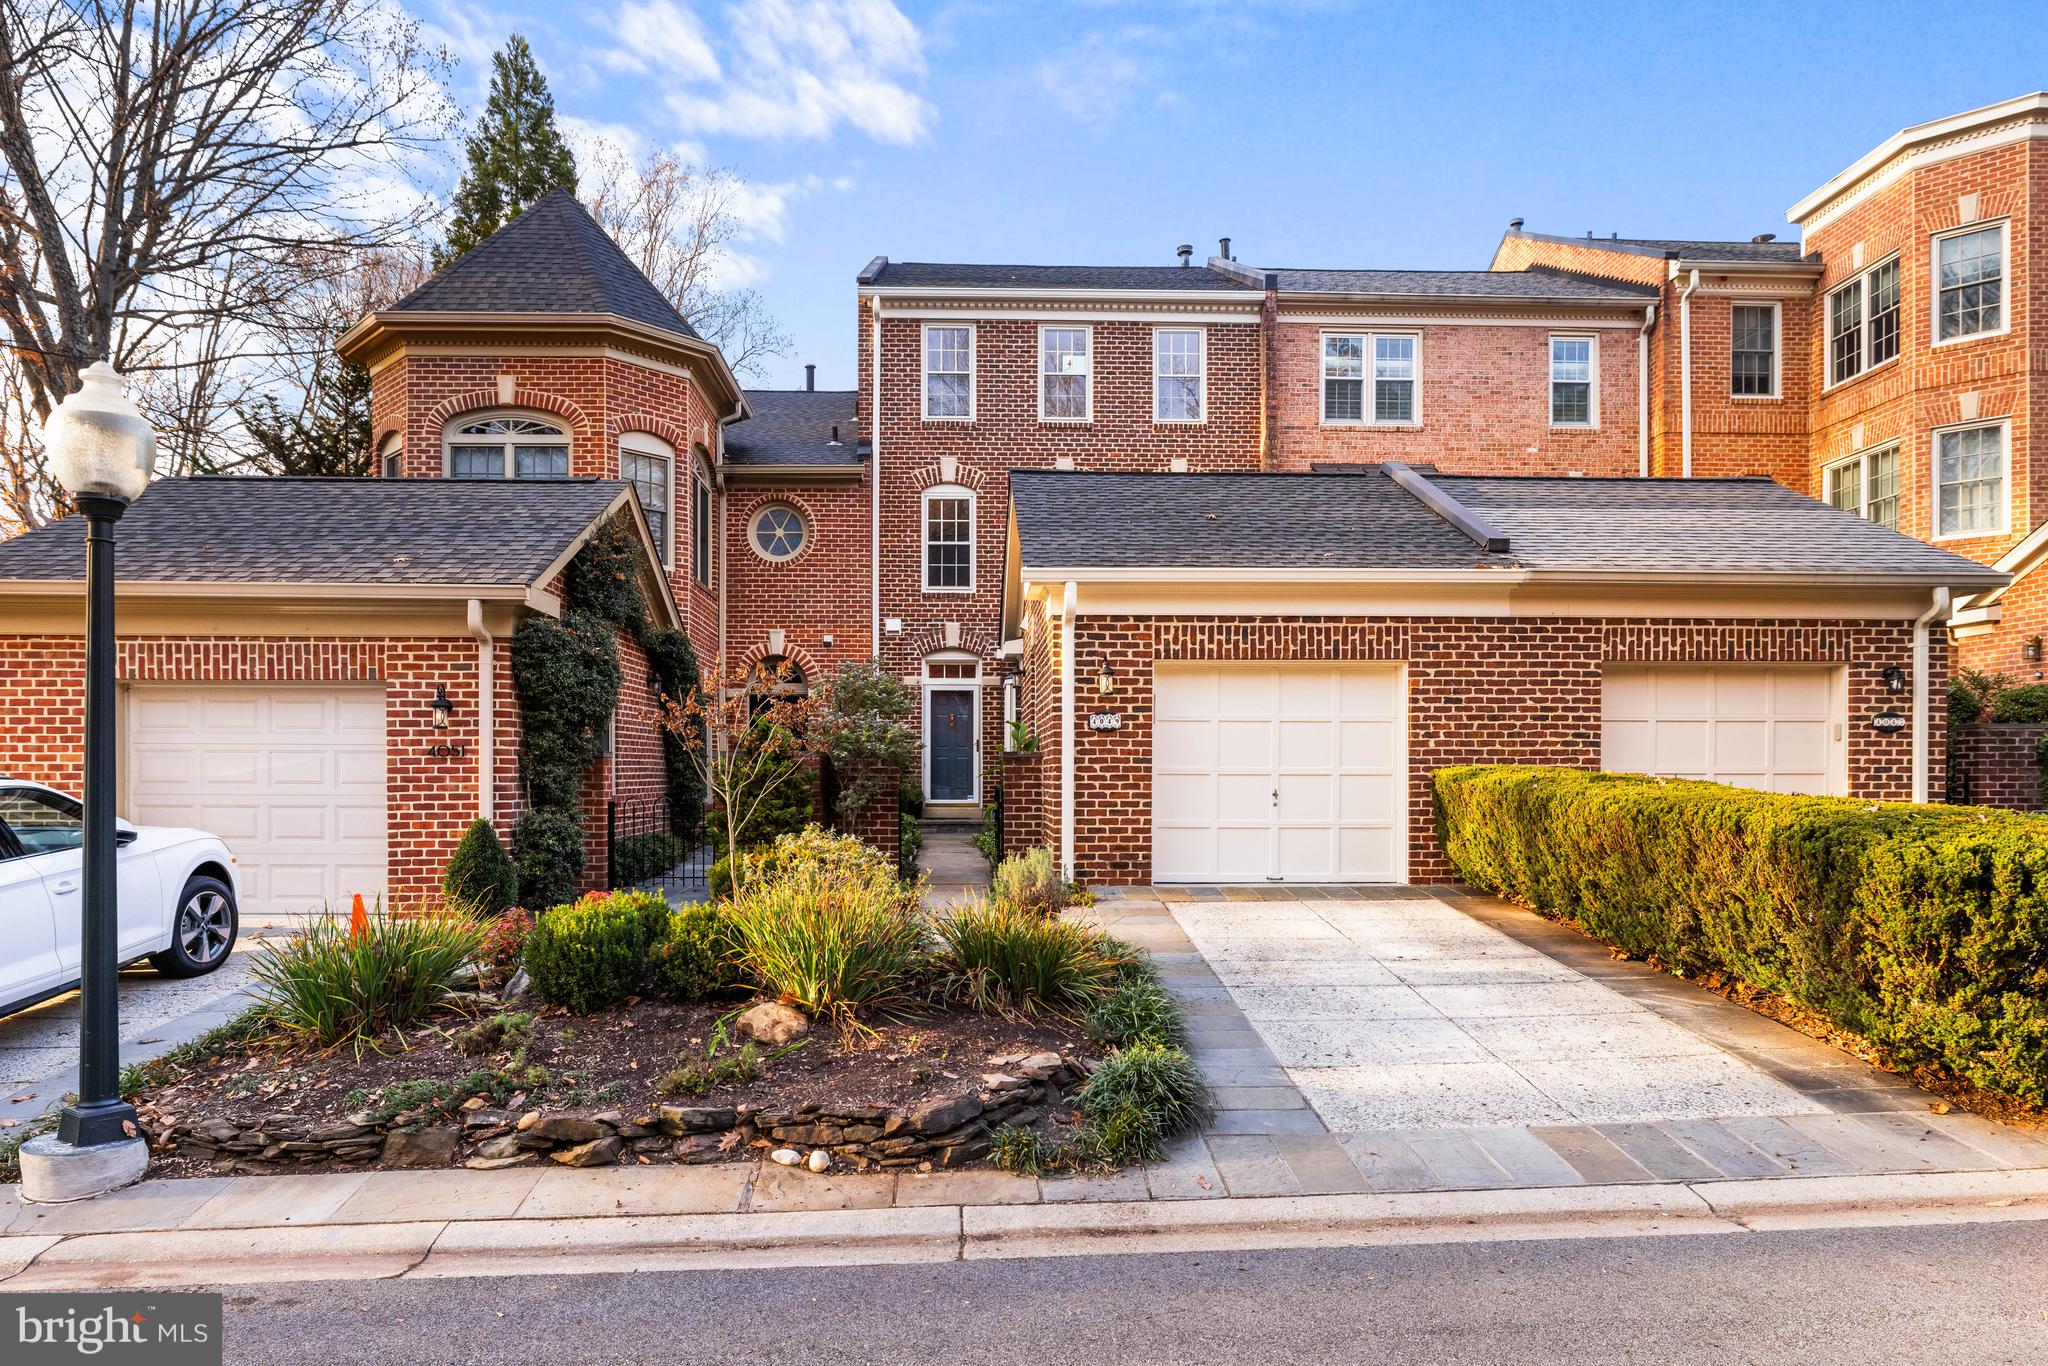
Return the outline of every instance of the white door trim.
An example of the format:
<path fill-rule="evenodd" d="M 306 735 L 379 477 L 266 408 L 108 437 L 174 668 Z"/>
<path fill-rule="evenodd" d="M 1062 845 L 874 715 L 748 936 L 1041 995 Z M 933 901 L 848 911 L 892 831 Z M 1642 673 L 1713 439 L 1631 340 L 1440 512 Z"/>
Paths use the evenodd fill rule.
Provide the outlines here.
<path fill-rule="evenodd" d="M 925 658 L 921 664 L 921 784 L 926 804 L 940 802 L 932 796 L 931 775 L 932 738 L 931 734 L 932 694 L 937 691 L 965 691 L 974 695 L 971 717 L 973 732 L 971 738 L 973 762 L 972 796 L 965 798 L 943 799 L 943 805 L 962 805 L 972 802 L 978 809 L 983 799 L 982 690 L 991 681 L 983 674 L 981 657 L 969 651 L 939 651 Z M 973 664 L 975 672 L 970 678 L 932 678 L 930 668 L 933 663 Z"/>

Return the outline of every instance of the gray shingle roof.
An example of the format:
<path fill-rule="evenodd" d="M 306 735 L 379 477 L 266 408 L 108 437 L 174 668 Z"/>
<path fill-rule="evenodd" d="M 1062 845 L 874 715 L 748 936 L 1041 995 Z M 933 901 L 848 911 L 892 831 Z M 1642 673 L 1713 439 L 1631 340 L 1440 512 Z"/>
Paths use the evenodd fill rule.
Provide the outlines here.
<path fill-rule="evenodd" d="M 468 481 L 201 476 L 158 480 L 134 503 L 117 527 L 117 566 L 122 582 L 528 586 L 599 517 L 627 485 L 614 480 Z M 83 522 L 74 516 L 0 544 L 0 581 L 83 579 Z"/>
<path fill-rule="evenodd" d="M 607 313 L 696 340 L 698 334 L 567 190 L 556 190 L 546 194 L 525 211 L 393 306 L 393 312 Z"/>
<path fill-rule="evenodd" d="M 1803 259 L 1804 253 L 1801 243 L 1794 241 L 1757 242 L 1753 241 L 1724 241 L 1693 239 L 1608 239 L 1626 246 L 1633 246 L 1676 255 L 1685 259 L 1751 262 L 1796 262 Z M 1599 247 L 1600 239 L 1594 239 L 1592 244 Z"/>
<path fill-rule="evenodd" d="M 1991 586 L 2005 577 L 1994 570 L 1823 504 L 1764 479 L 1525 478 L 1427 475 L 1429 482 L 1509 539 L 1506 552 L 1488 553 L 1378 469 L 1337 476 L 1318 474 L 1177 475 L 1016 472 L 1009 479 L 1023 564 L 1033 568 L 1427 569 L 1524 568 L 1532 571 L 1829 576 L 1892 576 L 1953 586 Z"/>
<path fill-rule="evenodd" d="M 1988 586 L 2003 578 L 1995 570 L 1827 505 L 1764 478 L 1670 479 L 1467 476 L 1434 474 L 1429 481 L 1509 537 L 1513 553 L 1532 568 L 1561 570 L 1919 576 L 1960 586 L 1972 582 Z"/>
<path fill-rule="evenodd" d="M 1146 290 L 1237 290 L 1255 296 L 1262 291 L 1230 276 L 1200 266 L 1064 266 L 960 264 L 883 261 L 861 275 L 860 284 L 884 287 L 1007 289 Z"/>
<path fill-rule="evenodd" d="M 744 394 L 751 413 L 748 419 L 726 429 L 725 452 L 729 463 L 741 465 L 806 465 L 853 464 L 865 459 L 866 448 L 856 417 L 857 391 L 749 390 Z M 835 426 L 839 444 L 833 445 Z"/>
<path fill-rule="evenodd" d="M 1577 299 L 1632 303 L 1653 300 L 1659 295 L 1655 287 L 1625 283 L 1541 267 L 1520 271 L 1454 270 L 1374 270 L 1284 269 L 1274 271 L 1280 291 L 1508 299 Z"/>
<path fill-rule="evenodd" d="M 1017 470 L 1009 481 L 1024 565 L 1047 568 L 1240 567 L 1251 569 L 1515 567 L 1513 556 L 1487 553 L 1386 478 L 1336 478 L 1307 474 L 1112 474 Z"/>

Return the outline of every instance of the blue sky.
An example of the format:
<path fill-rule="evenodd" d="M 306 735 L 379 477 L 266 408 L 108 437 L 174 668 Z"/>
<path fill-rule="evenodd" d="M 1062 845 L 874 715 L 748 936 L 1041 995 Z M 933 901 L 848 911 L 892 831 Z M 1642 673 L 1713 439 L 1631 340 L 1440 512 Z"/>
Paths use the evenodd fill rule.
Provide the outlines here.
<path fill-rule="evenodd" d="M 1171 264 L 1179 241 L 1206 255 L 1226 233 L 1240 259 L 1263 266 L 1482 268 L 1510 217 L 1542 232 L 1743 238 L 1787 228 L 1788 205 L 1899 127 L 2048 86 L 2048 24 L 2039 5 L 1476 5 L 1084 0 L 923 4 L 882 0 L 635 0 L 598 6 L 571 0 L 403 0 L 461 59 L 455 92 L 473 107 L 504 34 L 526 33 L 568 119 L 739 171 L 753 186 L 732 275 L 758 289 L 794 347 L 769 367 L 771 384 L 800 384 L 804 361 L 818 363 L 820 387 L 853 386 L 854 274 L 877 253 L 901 260 Z"/>

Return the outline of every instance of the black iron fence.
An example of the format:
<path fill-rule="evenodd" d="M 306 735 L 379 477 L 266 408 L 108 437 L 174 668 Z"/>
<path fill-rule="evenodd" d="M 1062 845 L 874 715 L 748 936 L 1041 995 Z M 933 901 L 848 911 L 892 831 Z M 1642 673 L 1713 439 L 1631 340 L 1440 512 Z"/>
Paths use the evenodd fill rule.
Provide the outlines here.
<path fill-rule="evenodd" d="M 993 863 L 1000 863 L 1005 855 L 1005 816 L 1003 787 L 998 783 L 990 788 L 985 814 L 985 823 L 992 832 Z"/>
<path fill-rule="evenodd" d="M 666 797 L 608 802 L 607 815 L 608 850 L 607 887 L 659 890 L 673 901 L 704 900 L 708 895 L 708 872 L 715 855 L 700 811 L 675 811 Z"/>

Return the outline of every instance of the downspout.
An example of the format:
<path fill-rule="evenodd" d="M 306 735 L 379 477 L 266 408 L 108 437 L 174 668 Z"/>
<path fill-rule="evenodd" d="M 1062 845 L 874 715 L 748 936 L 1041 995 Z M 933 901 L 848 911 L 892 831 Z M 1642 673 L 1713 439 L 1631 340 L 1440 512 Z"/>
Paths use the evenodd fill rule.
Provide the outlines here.
<path fill-rule="evenodd" d="M 1912 801 L 1923 804 L 1929 801 L 1931 757 L 1930 692 L 1930 629 L 1933 621 L 1949 611 L 1952 590 L 1944 586 L 1933 590 L 1932 601 L 1928 609 L 1915 619 L 1913 626 L 1913 704 Z"/>
<path fill-rule="evenodd" d="M 494 759 L 495 703 L 495 658 L 494 639 L 484 622 L 482 600 L 473 598 L 467 601 L 466 622 L 469 634 L 477 640 L 478 700 L 477 746 L 479 818 L 495 822 Z"/>
<path fill-rule="evenodd" d="M 1692 269 L 1688 282 L 1680 294 L 1681 332 L 1681 371 L 1682 477 L 1690 478 L 1692 474 L 1692 380 L 1690 362 L 1690 298 L 1701 282 L 1698 269 Z"/>
<path fill-rule="evenodd" d="M 717 592 L 717 666 L 722 671 L 728 648 L 727 520 L 728 502 L 725 485 L 724 434 L 732 422 L 738 421 L 745 405 L 742 398 L 731 415 L 721 419 L 718 425 L 717 448 L 712 457 L 710 486 L 714 499 L 711 531 L 714 536 Z"/>
<path fill-rule="evenodd" d="M 1653 303 L 1646 306 L 1645 317 L 1638 334 L 1638 417 L 1639 439 L 1639 476 L 1647 478 L 1650 474 L 1649 340 L 1647 335 L 1656 320 L 1657 305 Z"/>
<path fill-rule="evenodd" d="M 880 660 L 882 631 L 880 570 L 881 548 L 881 506 L 882 404 L 881 369 L 882 333 L 879 295 L 870 295 L 870 310 L 872 314 L 870 448 L 868 473 L 871 483 L 871 657 Z"/>
<path fill-rule="evenodd" d="M 1060 855 L 1063 874 L 1069 882 L 1075 880 L 1075 862 L 1076 708 L 1074 662 L 1076 634 L 1077 583 L 1069 581 L 1064 584 L 1060 672 L 1062 718 Z"/>

